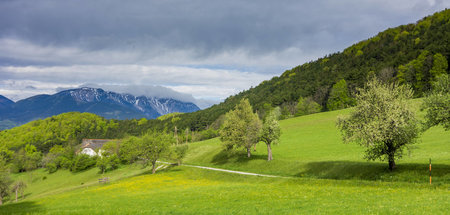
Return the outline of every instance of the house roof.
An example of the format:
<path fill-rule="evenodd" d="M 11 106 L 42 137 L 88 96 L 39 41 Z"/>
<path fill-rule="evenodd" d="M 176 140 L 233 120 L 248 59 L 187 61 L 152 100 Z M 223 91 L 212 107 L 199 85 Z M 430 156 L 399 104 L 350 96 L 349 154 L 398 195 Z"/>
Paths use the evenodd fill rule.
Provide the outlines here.
<path fill-rule="evenodd" d="M 94 150 L 96 150 L 100 148 L 106 143 L 114 140 L 110 139 L 83 139 L 81 148 L 90 148 Z"/>

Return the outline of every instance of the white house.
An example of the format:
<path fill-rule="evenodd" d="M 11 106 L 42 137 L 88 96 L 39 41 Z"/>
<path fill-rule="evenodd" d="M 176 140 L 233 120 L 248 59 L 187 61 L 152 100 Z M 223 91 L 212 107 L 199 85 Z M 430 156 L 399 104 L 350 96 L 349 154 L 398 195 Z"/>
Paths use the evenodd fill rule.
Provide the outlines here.
<path fill-rule="evenodd" d="M 86 154 L 90 156 L 95 156 L 97 155 L 101 156 L 101 149 L 103 146 L 105 144 L 110 141 L 114 141 L 111 139 L 83 139 L 80 151 L 81 154 Z"/>

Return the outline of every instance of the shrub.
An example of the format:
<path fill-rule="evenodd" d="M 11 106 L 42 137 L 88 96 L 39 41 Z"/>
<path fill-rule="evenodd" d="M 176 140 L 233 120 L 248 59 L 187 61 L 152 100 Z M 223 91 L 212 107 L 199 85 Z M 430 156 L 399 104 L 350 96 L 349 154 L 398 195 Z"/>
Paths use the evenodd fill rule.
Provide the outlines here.
<path fill-rule="evenodd" d="M 87 169 L 95 165 L 96 164 L 96 160 L 95 158 L 85 154 L 80 154 L 75 157 L 71 170 L 71 171 L 76 172 L 82 171 Z"/>

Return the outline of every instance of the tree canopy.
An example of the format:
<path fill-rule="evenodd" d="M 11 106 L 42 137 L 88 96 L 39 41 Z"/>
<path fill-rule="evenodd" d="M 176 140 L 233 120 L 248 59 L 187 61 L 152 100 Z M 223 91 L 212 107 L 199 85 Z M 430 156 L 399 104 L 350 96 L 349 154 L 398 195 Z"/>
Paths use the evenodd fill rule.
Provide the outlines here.
<path fill-rule="evenodd" d="M 412 89 L 406 85 L 398 86 L 394 84 L 389 84 L 383 83 L 374 78 L 368 82 L 364 88 L 359 90 L 359 94 L 356 96 L 357 104 L 355 108 L 348 117 L 340 117 L 337 122 L 337 126 L 341 130 L 344 143 L 355 142 L 367 148 L 364 156 L 369 160 L 388 160 L 390 170 L 395 169 L 395 160 L 401 158 L 404 150 L 408 146 L 415 143 L 419 134 L 419 124 L 414 114 L 408 107 L 407 101 L 412 97 L 413 93 Z"/>
<path fill-rule="evenodd" d="M 427 96 L 424 100 L 424 104 L 423 104 L 422 108 L 426 110 L 426 124 L 427 128 L 438 125 L 442 125 L 446 130 L 450 130 L 450 79 L 447 74 L 443 74 L 436 78 L 437 79 L 433 84 L 433 89 Z"/>
<path fill-rule="evenodd" d="M 245 148 L 247 151 L 247 156 L 250 157 L 251 155 L 251 148 L 259 142 L 262 124 L 257 114 L 253 112 L 252 107 L 247 99 L 242 99 L 240 103 L 232 110 L 226 114 L 225 119 L 223 126 L 220 132 L 220 138 L 224 145 L 226 150 L 230 150 L 238 148 Z"/>

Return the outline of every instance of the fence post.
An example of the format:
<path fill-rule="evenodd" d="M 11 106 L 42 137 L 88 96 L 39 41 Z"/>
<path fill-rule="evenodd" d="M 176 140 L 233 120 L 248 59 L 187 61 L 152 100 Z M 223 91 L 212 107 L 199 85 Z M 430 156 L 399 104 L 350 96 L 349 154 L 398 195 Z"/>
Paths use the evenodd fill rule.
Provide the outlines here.
<path fill-rule="evenodd" d="M 429 181 L 431 186 L 432 181 L 432 177 L 431 172 L 432 168 L 431 159 L 430 157 L 429 164 Z"/>

